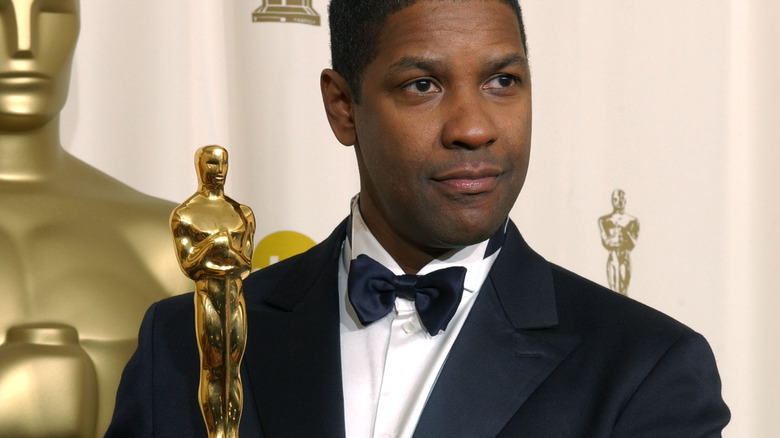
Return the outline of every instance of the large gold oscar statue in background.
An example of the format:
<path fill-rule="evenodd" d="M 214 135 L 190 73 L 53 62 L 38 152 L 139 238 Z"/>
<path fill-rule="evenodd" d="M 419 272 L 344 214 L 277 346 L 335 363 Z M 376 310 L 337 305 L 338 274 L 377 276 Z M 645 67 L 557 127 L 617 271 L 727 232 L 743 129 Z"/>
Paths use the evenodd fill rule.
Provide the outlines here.
<path fill-rule="evenodd" d="M 135 349 L 139 324 L 150 303 L 174 294 L 191 290 L 191 283 L 181 275 L 170 246 L 169 215 L 175 204 L 144 195 L 68 154 L 59 143 L 59 114 L 67 97 L 72 57 L 80 26 L 78 0 L 1 0 L 0 5 L 0 303 L 0 437 L 102 437 L 110 420 L 121 371 Z"/>
<path fill-rule="evenodd" d="M 245 305 L 242 290 L 242 280 L 250 273 L 255 225 L 254 216 L 250 208 L 236 202 L 224 194 L 224 185 L 228 167 L 228 152 L 220 146 L 206 146 L 196 151 L 195 162 L 199 183 L 197 192 L 172 212 L 171 228 L 182 271 L 196 282 L 195 299 L 196 332 L 201 360 L 199 402 L 209 436 L 215 438 L 237 438 L 242 409 L 242 393 L 240 370 L 246 339 Z"/>

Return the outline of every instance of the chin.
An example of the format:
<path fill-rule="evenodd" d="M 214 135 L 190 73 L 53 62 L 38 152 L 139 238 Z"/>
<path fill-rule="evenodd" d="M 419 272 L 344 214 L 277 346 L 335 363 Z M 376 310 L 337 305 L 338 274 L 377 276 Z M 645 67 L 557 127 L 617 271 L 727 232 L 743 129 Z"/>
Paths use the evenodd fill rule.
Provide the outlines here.
<path fill-rule="evenodd" d="M 0 112 L 0 130 L 8 132 L 30 130 L 42 127 L 49 123 L 54 118 L 54 114 L 24 114 L 4 112 Z"/>
<path fill-rule="evenodd" d="M 496 232 L 504 223 L 506 216 L 500 220 L 489 218 L 476 223 L 465 221 L 447 224 L 438 228 L 439 232 L 436 233 L 439 241 L 438 247 L 450 249 L 461 248 L 479 243 L 488 239 L 493 236 Z"/>
<path fill-rule="evenodd" d="M 47 124 L 56 117 L 64 106 L 67 95 L 60 93 L 51 93 L 51 89 L 43 88 L 25 93 L 6 92 L 0 94 L 0 129 L 7 130 L 15 130 L 19 131 L 41 127 Z"/>

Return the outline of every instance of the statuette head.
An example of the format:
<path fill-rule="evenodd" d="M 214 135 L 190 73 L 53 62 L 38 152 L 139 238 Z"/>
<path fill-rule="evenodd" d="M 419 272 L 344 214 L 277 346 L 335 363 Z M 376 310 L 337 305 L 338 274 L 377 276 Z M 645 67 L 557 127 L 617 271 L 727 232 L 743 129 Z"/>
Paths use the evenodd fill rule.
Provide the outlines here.
<path fill-rule="evenodd" d="M 228 168 L 228 154 L 225 148 L 215 145 L 201 147 L 197 152 L 195 158 L 195 163 L 198 174 L 199 181 L 201 185 L 212 188 L 222 188 L 225 182 Z"/>
<path fill-rule="evenodd" d="M 8 131 L 22 131 L 43 126 L 58 115 L 66 101 L 70 79 L 71 63 L 80 27 L 78 0 L 0 0 L 0 129 Z"/>

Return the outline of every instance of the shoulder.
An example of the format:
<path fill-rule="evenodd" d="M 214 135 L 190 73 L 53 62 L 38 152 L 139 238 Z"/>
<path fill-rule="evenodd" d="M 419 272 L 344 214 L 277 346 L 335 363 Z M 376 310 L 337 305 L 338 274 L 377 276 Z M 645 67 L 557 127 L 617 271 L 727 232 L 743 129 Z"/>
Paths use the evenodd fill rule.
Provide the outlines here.
<path fill-rule="evenodd" d="M 316 285 L 321 282 L 336 281 L 336 275 L 338 271 L 338 263 L 346 233 L 346 219 L 334 230 L 330 236 L 304 253 L 286 259 L 254 272 L 245 279 L 243 284 L 246 303 L 248 308 L 269 306 L 283 308 L 292 308 Z M 333 288 L 337 287 L 334 282 Z"/>
<path fill-rule="evenodd" d="M 154 317 L 165 316 L 172 314 L 179 314 L 183 309 L 191 307 L 194 303 L 193 292 L 189 292 L 160 300 L 152 305 L 147 312 L 148 316 Z"/>
<path fill-rule="evenodd" d="M 582 340 L 578 355 L 588 364 L 599 364 L 616 376 L 628 369 L 633 376 L 648 375 L 659 364 L 663 363 L 669 369 L 701 370 L 703 366 L 718 379 L 714 359 L 710 346 L 704 337 L 681 322 L 657 310 L 628 297 L 623 296 L 553 264 L 552 269 L 559 323 L 556 331 L 577 336 Z"/>
<path fill-rule="evenodd" d="M 703 336 L 672 317 L 630 298 L 623 296 L 556 265 L 551 265 L 559 322 L 555 331 L 576 336 L 582 341 L 560 368 L 584 381 L 597 382 L 594 393 L 600 393 L 605 401 L 601 412 L 615 412 L 615 436 L 708 436 L 711 431 L 719 431 L 728 422 L 729 412 L 721 397 L 721 384 L 715 358 L 707 341 Z"/>
<path fill-rule="evenodd" d="M 141 327 L 141 334 L 154 335 L 158 333 L 171 334 L 178 333 L 184 331 L 188 333 L 193 329 L 194 313 L 194 293 L 190 292 L 166 298 L 152 304 L 146 312 Z"/>
<path fill-rule="evenodd" d="M 690 336 L 694 332 L 682 323 L 659 311 L 628 297 L 619 294 L 559 266 L 551 264 L 551 268 L 557 306 L 562 329 L 591 328 L 603 334 L 625 333 L 630 337 L 646 337 L 655 339 L 667 337 L 673 338 L 685 334 Z"/>
<path fill-rule="evenodd" d="M 245 299 L 249 307 L 254 307 L 264 300 L 264 298 L 270 291 L 279 289 L 284 287 L 285 279 L 293 276 L 296 269 L 304 255 L 300 254 L 295 256 L 285 259 L 266 267 L 253 272 L 243 281 L 243 288 Z"/>
<path fill-rule="evenodd" d="M 154 216 L 162 213 L 169 215 L 176 204 L 172 202 L 148 195 L 120 181 L 115 178 L 69 154 L 65 159 L 58 193 L 89 201 L 106 203 L 107 208 L 121 208 L 125 206 L 138 210 L 138 215 L 147 214 Z"/>
<path fill-rule="evenodd" d="M 337 265 L 330 259 L 317 254 L 317 245 L 308 251 L 281 261 L 252 273 L 243 282 L 243 292 L 248 309 L 264 307 L 292 308 L 308 291 L 317 280 L 324 269 L 331 267 L 335 269 Z"/>

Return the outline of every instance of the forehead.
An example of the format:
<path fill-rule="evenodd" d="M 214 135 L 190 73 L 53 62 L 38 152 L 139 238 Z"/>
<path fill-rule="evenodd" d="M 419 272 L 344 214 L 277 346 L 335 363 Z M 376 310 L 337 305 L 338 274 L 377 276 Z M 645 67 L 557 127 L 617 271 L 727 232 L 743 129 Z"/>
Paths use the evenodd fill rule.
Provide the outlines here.
<path fill-rule="evenodd" d="M 377 43 L 377 56 L 392 56 L 394 51 L 419 49 L 425 51 L 438 52 L 450 49 L 484 51 L 498 45 L 513 47 L 524 55 L 521 32 L 515 13 L 509 5 L 499 0 L 422 0 L 390 15 L 379 33 Z M 455 47 L 454 42 L 460 43 Z"/>
<path fill-rule="evenodd" d="M 226 154 L 219 150 L 205 150 L 201 156 L 201 161 L 209 163 L 221 163 L 227 159 Z"/>

